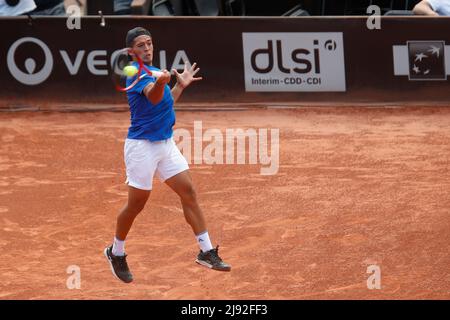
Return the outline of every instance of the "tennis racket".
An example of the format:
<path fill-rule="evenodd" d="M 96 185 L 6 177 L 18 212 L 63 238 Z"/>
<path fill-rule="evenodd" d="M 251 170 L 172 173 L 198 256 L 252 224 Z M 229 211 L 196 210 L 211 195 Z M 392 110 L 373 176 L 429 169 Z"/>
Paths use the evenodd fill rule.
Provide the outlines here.
<path fill-rule="evenodd" d="M 147 68 L 141 58 L 137 55 L 133 54 L 133 50 L 129 48 L 125 48 L 120 50 L 116 51 L 113 58 L 111 67 L 112 69 L 110 73 L 115 87 L 118 91 L 122 92 L 126 92 L 136 86 L 139 81 L 145 77 L 148 76 L 158 77 L 162 75 L 162 72 L 150 70 L 151 69 Z M 126 72 L 130 70 L 129 66 L 136 67 L 137 71 L 135 75 L 131 75 Z M 137 61 L 137 68 L 136 63 L 132 63 Z"/>

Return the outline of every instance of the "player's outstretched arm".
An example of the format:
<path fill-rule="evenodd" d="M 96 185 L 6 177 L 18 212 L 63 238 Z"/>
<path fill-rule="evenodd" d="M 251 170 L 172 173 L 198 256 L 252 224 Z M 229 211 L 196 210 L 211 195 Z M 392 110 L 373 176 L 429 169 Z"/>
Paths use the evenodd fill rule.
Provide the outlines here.
<path fill-rule="evenodd" d="M 143 92 L 144 94 L 150 102 L 154 105 L 158 104 L 162 99 L 164 95 L 164 88 L 166 84 L 170 81 L 170 74 L 167 70 L 163 70 L 163 74 L 159 77 L 157 79 L 155 82 L 148 85 L 144 88 Z"/>
<path fill-rule="evenodd" d="M 175 103 L 179 98 L 184 89 L 190 85 L 193 82 L 197 81 L 202 80 L 202 77 L 195 77 L 195 76 L 201 68 L 196 68 L 196 63 L 195 63 L 190 67 L 188 67 L 186 63 L 183 71 L 181 74 L 175 69 L 172 70 L 175 75 L 177 79 L 177 82 L 171 91 Z"/>

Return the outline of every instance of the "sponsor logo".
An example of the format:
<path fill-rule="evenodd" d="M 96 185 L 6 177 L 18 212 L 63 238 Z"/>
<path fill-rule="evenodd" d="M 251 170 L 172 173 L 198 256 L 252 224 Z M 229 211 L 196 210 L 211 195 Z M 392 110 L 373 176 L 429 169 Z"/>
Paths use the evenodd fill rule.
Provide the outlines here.
<path fill-rule="evenodd" d="M 36 38 L 28 37 L 23 38 L 19 39 L 12 44 L 7 54 L 7 65 L 10 72 L 16 80 L 26 85 L 35 85 L 39 84 L 43 82 L 48 78 L 52 71 L 53 67 L 53 57 L 50 50 L 46 44 L 40 40 Z M 16 66 L 15 55 L 16 51 L 22 44 L 29 42 L 38 45 L 43 52 L 45 56 L 45 61 L 43 66 L 38 72 L 36 69 L 36 63 L 35 59 L 31 58 L 27 58 L 25 61 L 25 70 L 28 72 L 24 72 Z"/>
<path fill-rule="evenodd" d="M 62 64 L 70 75 L 74 76 L 78 74 L 84 62 L 89 73 L 96 76 L 107 76 L 115 56 L 120 50 L 113 51 L 108 59 L 109 54 L 107 50 L 97 50 L 87 51 L 82 49 L 70 54 L 65 50 L 58 50 L 57 54 L 53 53 L 50 49 L 42 40 L 32 37 L 25 37 L 17 40 L 10 46 L 7 55 L 7 66 L 10 73 L 17 81 L 25 85 L 31 86 L 40 84 L 46 81 L 52 74 L 55 61 L 57 58 L 59 65 L 62 61 Z M 19 63 L 17 60 L 18 53 L 21 49 L 21 56 L 32 53 L 27 52 L 21 47 L 30 43 L 36 45 L 43 54 L 43 66 L 39 68 L 38 57 L 28 57 Z M 190 64 L 187 54 L 184 50 L 178 50 L 176 53 L 169 70 L 174 69 L 183 70 L 185 63 Z M 161 69 L 167 68 L 167 58 L 165 49 L 159 52 L 159 65 Z"/>
<path fill-rule="evenodd" d="M 408 76 L 409 80 L 414 81 L 418 81 L 447 80 L 447 75 L 450 74 L 450 55 L 449 46 L 446 46 L 444 41 L 408 41 L 405 46 L 393 46 L 394 75 L 399 76 Z"/>
<path fill-rule="evenodd" d="M 343 38 L 342 33 L 242 33 L 243 46 L 245 81 L 246 91 L 346 91 L 344 53 Z"/>

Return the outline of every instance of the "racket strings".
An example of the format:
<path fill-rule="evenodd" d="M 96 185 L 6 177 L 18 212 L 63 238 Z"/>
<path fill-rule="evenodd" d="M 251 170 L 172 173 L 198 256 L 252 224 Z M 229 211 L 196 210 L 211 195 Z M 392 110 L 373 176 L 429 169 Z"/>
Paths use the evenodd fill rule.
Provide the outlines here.
<path fill-rule="evenodd" d="M 116 55 L 113 61 L 111 73 L 112 73 L 113 82 L 115 83 L 115 87 L 120 91 L 126 91 L 125 89 L 129 86 L 131 81 L 133 77 L 128 77 L 124 71 L 125 67 L 133 65 L 133 60 L 131 56 L 126 51 L 122 51 Z"/>
<path fill-rule="evenodd" d="M 113 58 L 111 74 L 115 86 L 118 91 L 125 92 L 131 89 L 143 78 L 147 75 L 155 77 L 159 77 L 162 73 L 158 71 L 153 71 L 146 67 L 144 63 L 140 57 L 136 55 L 136 61 L 129 53 L 129 49 L 123 49 L 118 52 Z M 124 69 L 128 66 L 133 66 L 137 68 L 137 73 L 132 76 L 127 76 Z"/>

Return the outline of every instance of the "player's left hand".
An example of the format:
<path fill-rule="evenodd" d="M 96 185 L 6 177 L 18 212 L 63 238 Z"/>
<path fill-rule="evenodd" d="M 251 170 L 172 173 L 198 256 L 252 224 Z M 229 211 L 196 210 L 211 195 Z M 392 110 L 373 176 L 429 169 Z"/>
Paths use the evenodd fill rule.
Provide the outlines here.
<path fill-rule="evenodd" d="M 183 89 L 190 85 L 193 82 L 197 81 L 202 80 L 202 77 L 194 77 L 198 72 L 201 68 L 196 68 L 196 63 L 195 63 L 190 67 L 189 68 L 187 64 L 185 64 L 183 72 L 180 74 L 176 69 L 172 69 L 172 70 L 175 75 L 177 79 L 177 84 L 181 86 Z"/>

